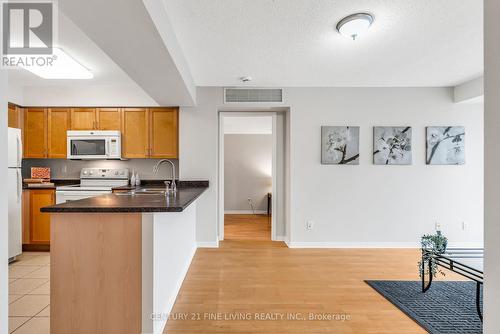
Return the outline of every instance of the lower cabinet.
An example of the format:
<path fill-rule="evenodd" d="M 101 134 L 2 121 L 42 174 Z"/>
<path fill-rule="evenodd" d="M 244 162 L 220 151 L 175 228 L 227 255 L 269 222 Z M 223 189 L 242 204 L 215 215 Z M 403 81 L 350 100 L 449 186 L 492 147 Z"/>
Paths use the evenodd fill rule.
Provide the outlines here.
<path fill-rule="evenodd" d="M 42 207 L 55 204 L 55 189 L 27 189 L 23 191 L 23 249 L 35 249 L 39 246 L 46 246 L 50 245 L 50 214 L 39 212 Z"/>

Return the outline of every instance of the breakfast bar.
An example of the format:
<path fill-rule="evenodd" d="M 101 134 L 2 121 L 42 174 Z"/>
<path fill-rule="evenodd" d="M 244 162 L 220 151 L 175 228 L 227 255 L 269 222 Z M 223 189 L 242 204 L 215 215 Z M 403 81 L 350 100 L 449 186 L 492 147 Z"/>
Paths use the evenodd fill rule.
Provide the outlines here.
<path fill-rule="evenodd" d="M 179 187 L 176 192 L 167 193 L 163 188 L 131 188 L 124 192 L 109 194 L 45 207 L 40 210 L 51 214 L 51 334 L 101 333 L 114 334 L 161 333 L 196 250 L 195 230 L 196 226 L 196 201 L 208 187 L 208 182 L 202 181 Z"/>

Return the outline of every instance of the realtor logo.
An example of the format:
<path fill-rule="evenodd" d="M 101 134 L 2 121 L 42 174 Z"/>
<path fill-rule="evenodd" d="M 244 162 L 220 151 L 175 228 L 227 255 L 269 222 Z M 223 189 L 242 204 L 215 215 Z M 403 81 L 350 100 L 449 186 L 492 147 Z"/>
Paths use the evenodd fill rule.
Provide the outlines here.
<path fill-rule="evenodd" d="M 43 55 L 52 54 L 52 50 L 54 39 L 54 18 L 53 3 L 47 2 L 7 2 L 2 3 L 3 55 Z"/>

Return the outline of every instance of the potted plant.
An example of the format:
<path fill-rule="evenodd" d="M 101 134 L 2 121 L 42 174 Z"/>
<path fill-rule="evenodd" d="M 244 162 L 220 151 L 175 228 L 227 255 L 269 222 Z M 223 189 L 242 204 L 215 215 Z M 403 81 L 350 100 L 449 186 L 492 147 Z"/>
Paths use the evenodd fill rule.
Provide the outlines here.
<path fill-rule="evenodd" d="M 423 235 L 421 238 L 422 256 L 422 260 L 418 264 L 420 278 L 422 275 L 429 274 L 435 277 L 439 273 L 444 276 L 446 274 L 441 270 L 440 270 L 436 262 L 436 255 L 443 254 L 446 250 L 448 241 L 441 231 L 437 231 L 436 234 L 430 235 Z"/>

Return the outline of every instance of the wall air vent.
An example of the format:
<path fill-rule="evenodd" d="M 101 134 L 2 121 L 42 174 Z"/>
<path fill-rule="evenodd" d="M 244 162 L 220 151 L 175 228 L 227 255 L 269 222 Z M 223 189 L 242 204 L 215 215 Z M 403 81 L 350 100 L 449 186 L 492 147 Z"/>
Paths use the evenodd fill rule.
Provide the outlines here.
<path fill-rule="evenodd" d="M 283 103 L 283 90 L 279 88 L 224 88 L 224 102 L 227 103 Z"/>

